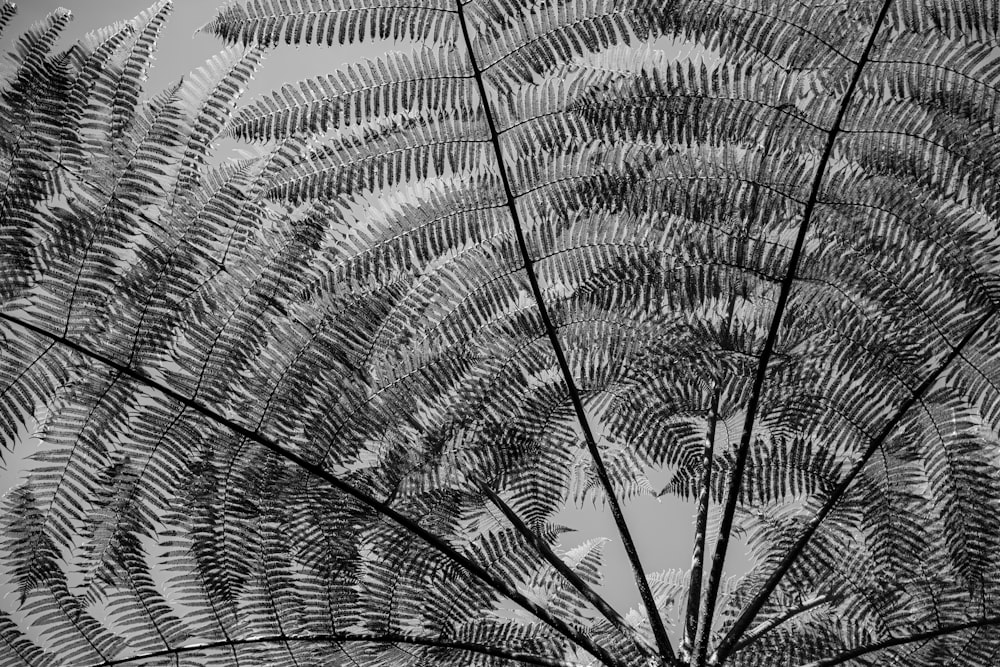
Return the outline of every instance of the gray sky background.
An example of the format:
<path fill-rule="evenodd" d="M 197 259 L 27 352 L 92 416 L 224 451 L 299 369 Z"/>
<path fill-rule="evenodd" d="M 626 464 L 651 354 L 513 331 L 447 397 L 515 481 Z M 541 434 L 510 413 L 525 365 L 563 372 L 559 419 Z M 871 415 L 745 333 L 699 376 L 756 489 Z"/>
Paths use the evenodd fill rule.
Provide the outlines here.
<path fill-rule="evenodd" d="M 625 510 L 646 571 L 689 568 L 693 533 L 693 505 L 671 498 L 642 497 L 628 504 Z M 147 93 L 158 91 L 181 76 L 198 67 L 223 48 L 215 37 L 195 32 L 214 16 L 217 4 L 212 0 L 174 0 L 174 10 L 162 32 L 147 86 Z M 13 39 L 26 28 L 60 6 L 71 10 L 75 16 L 59 46 L 66 47 L 87 32 L 136 16 L 148 6 L 146 0 L 23 0 L 18 3 L 19 13 L 2 35 L 2 51 L 9 51 Z M 364 44 L 347 47 L 285 47 L 270 54 L 243 99 L 243 103 L 286 82 L 295 81 L 334 70 L 345 63 L 379 56 L 385 49 Z M 563 547 L 569 548 L 594 537 L 605 536 L 613 539 L 606 549 L 606 580 L 603 593 L 619 610 L 640 606 L 628 564 L 610 514 L 589 506 L 582 508 L 570 508 L 560 514 L 558 521 L 577 530 L 564 536 Z M 731 543 L 727 571 L 738 574 L 747 571 L 749 563 L 741 543 Z M 0 470 L 0 494 L 12 485 L 18 457 L 7 455 L 11 471 Z"/>

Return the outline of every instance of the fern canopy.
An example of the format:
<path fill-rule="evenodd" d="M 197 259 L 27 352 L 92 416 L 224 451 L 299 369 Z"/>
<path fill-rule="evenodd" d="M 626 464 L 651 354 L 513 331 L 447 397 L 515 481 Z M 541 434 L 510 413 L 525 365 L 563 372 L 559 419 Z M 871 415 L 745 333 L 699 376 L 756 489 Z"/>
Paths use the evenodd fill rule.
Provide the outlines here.
<path fill-rule="evenodd" d="M 132 20 L 92 33 L 62 52 L 55 47 L 72 16 L 60 10 L 15 39 L 0 89 L 0 442 L 14 461 L 31 455 L 24 481 L 6 496 L 0 536 L 0 666 L 222 665 L 507 665 L 649 667 L 889 665 L 983 667 L 1000 663 L 1000 148 L 1000 12 L 994 0 L 887 0 L 787 4 L 776 0 L 522 0 L 247 0 L 226 5 L 206 27 L 226 48 L 202 68 L 162 92 L 142 89 L 170 3 L 163 0 Z M 635 542 L 621 504 L 644 493 L 688 498 L 696 529 L 690 570 L 672 572 Z M 385 54 L 245 101 L 240 97 L 270 47 L 383 43 Z M 609 511 L 635 577 L 640 610 L 618 610 L 602 597 L 606 539 L 564 549 L 559 514 L 569 504 L 592 501 Z M 727 553 L 736 534 L 747 536 L 754 567 L 737 578 L 724 578 Z M 243 146 L 239 159 L 224 154 L 222 140 Z M 665 487 L 651 489 L 651 470 L 667 474 Z M 0 28 L 16 11 L 4 1 Z"/>

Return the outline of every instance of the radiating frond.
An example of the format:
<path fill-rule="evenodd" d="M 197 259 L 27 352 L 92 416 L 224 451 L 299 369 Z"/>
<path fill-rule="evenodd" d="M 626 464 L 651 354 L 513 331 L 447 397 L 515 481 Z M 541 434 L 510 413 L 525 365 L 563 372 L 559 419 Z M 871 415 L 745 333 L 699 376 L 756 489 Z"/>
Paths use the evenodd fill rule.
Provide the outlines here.
<path fill-rule="evenodd" d="M 760 442 L 752 450 L 744 473 L 745 479 L 741 492 L 745 495 L 743 502 L 749 504 L 769 504 L 812 495 L 823 495 L 832 488 L 841 475 L 841 465 L 834 454 L 816 446 L 813 442 L 799 439 L 789 442 L 779 438 L 768 443 Z M 721 503 L 733 469 L 734 453 L 730 448 L 720 452 L 714 461 L 712 477 L 713 482 L 712 501 Z M 661 492 L 692 498 L 699 492 L 700 470 L 693 467 L 682 467 Z"/>
<path fill-rule="evenodd" d="M 27 483 L 7 495 L 1 538 L 0 665 L 320 665 L 693 667 L 866 664 L 986 667 L 997 661 L 1000 565 L 1000 279 L 997 8 L 992 0 L 784 3 L 777 0 L 469 0 L 248 0 L 226 4 L 202 30 L 232 46 L 161 92 L 143 89 L 171 4 L 168 0 L 58 51 L 70 14 L 56 11 L 15 41 L 0 88 L 0 440 Z M 240 101 L 269 48 L 364 43 L 373 57 Z M 631 525 L 630 501 L 659 491 L 689 501 L 697 538 L 687 563 L 637 548 L 639 531 L 681 533 L 672 522 Z M 563 551 L 563 509 L 610 513 L 616 532 Z M 635 581 L 628 614 L 605 601 L 621 570 Z M 731 545 L 741 538 L 752 555 L 743 572 L 732 571 Z M 14 11 L 1 4 L 0 29 Z"/>
<path fill-rule="evenodd" d="M 318 44 L 351 43 L 368 39 L 428 39 L 444 42 L 454 30 L 454 11 L 448 3 L 431 0 L 425 3 L 404 4 L 391 0 L 294 0 L 289 1 L 267 0 L 252 0 L 247 3 L 229 3 L 202 30 L 218 36 L 228 43 L 257 44 L 270 47 L 279 44 Z"/>
<path fill-rule="evenodd" d="M 121 66 L 121 74 L 111 86 L 114 91 L 111 95 L 111 114 L 112 132 L 120 135 L 131 122 L 139 104 L 143 84 L 147 74 L 160 32 L 173 8 L 170 0 L 161 0 L 133 20 L 135 36 L 128 55 Z"/>
<path fill-rule="evenodd" d="M 412 56 L 402 53 L 390 53 L 382 60 L 357 64 L 330 75 L 303 81 L 296 85 L 287 84 L 278 91 L 241 110 L 229 127 L 229 133 L 236 138 L 253 141 L 273 140 L 288 136 L 317 133 L 363 124 L 385 122 L 400 116 L 429 116 L 438 119 L 451 114 L 466 116 L 477 110 L 478 102 L 474 95 L 474 84 L 465 71 L 465 63 L 453 52 L 442 53 L 425 48 Z"/>

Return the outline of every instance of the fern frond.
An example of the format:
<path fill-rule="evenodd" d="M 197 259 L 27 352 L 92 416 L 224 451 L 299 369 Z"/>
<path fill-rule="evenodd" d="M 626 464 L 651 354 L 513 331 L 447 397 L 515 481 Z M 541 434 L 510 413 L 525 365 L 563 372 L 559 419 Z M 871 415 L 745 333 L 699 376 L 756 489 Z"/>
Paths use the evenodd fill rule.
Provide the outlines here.
<path fill-rule="evenodd" d="M 997 125 L 995 102 L 998 93 L 995 81 L 995 61 L 987 44 L 978 45 L 968 44 L 958 49 L 953 41 L 941 41 L 934 33 L 921 32 L 903 35 L 888 44 L 884 53 L 874 60 L 859 82 L 860 89 L 874 96 L 888 89 L 890 99 L 910 102 L 925 108 L 944 111 L 969 120 L 974 123 L 988 123 L 991 128 Z"/>
<path fill-rule="evenodd" d="M 492 83 L 509 86 L 517 82 L 531 81 L 532 76 L 544 73 L 561 63 L 591 52 L 602 50 L 619 43 L 627 43 L 633 38 L 645 39 L 649 33 L 640 30 L 645 22 L 638 22 L 616 2 L 601 0 L 588 0 L 578 3 L 559 3 L 527 13 L 522 7 L 517 7 L 519 21 L 508 21 L 508 30 L 496 31 L 489 15 L 515 9 L 487 1 L 471 3 L 470 21 L 476 29 L 478 39 L 474 43 L 475 55 L 481 70 L 486 73 Z"/>
<path fill-rule="evenodd" d="M 28 486 L 21 486 L 12 491 L 6 501 L 11 510 L 4 541 L 5 565 L 16 586 L 21 605 L 35 589 L 43 588 L 50 578 L 57 577 L 62 573 L 55 563 L 61 553 L 44 532 L 40 520 L 40 513 L 33 490 Z"/>
<path fill-rule="evenodd" d="M 75 536 L 88 519 L 88 500 L 97 492 L 99 475 L 112 462 L 106 435 L 119 431 L 128 431 L 120 417 L 107 418 L 115 412 L 115 406 L 129 403 L 130 386 L 116 377 L 98 377 L 76 382 L 72 390 L 48 407 L 52 414 L 43 427 L 44 436 L 52 446 L 41 451 L 36 455 L 37 467 L 37 485 L 36 494 L 45 507 L 44 521 L 45 529 L 65 548 L 75 543 Z M 91 409 L 81 412 L 72 397 L 78 399 L 89 394 L 96 399 Z"/>
<path fill-rule="evenodd" d="M 73 73 L 70 58 L 64 54 L 55 56 L 49 52 L 71 19 L 71 14 L 65 10 L 57 10 L 25 33 L 15 44 L 15 51 L 9 56 L 15 70 L 3 81 L 0 96 L 4 103 L 0 116 L 0 158 L 3 168 L 0 177 L 0 206 L 6 215 L 16 216 L 16 209 L 22 207 L 30 210 L 35 202 L 57 193 L 63 186 L 61 175 L 53 171 L 53 158 L 59 155 L 58 145 L 66 133 L 63 102 L 72 85 Z"/>
<path fill-rule="evenodd" d="M 4 0 L 3 4 L 0 7 L 0 34 L 2 34 L 4 30 L 11 20 L 17 13 L 17 9 L 16 5 L 8 0 Z"/>
<path fill-rule="evenodd" d="M 334 128 L 346 128 L 359 123 L 374 123 L 398 116 L 427 115 L 438 119 L 453 113 L 468 118 L 478 107 L 471 80 L 467 76 L 464 62 L 455 53 L 423 49 L 414 54 L 390 53 L 383 59 L 352 65 L 333 74 L 304 81 L 295 85 L 287 84 L 270 96 L 242 109 L 229 125 L 228 133 L 239 139 L 251 141 L 268 141 L 296 135 L 321 133 Z"/>
<path fill-rule="evenodd" d="M 289 1 L 267 0 L 252 0 L 245 5 L 232 3 L 223 8 L 212 21 L 200 29 L 217 36 L 227 43 L 256 44 L 266 47 L 281 44 L 318 44 L 351 43 L 372 39 L 402 39 L 443 41 L 454 40 L 454 11 L 449 3 L 431 0 L 423 3 L 401 4 L 395 0 L 293 0 Z"/>
<path fill-rule="evenodd" d="M 15 40 L 14 50 L 6 56 L 15 68 L 6 87 L 14 91 L 24 90 L 33 80 L 44 80 L 45 76 L 44 67 L 49 59 L 51 50 L 62 33 L 72 19 L 72 13 L 64 9 L 58 9 L 46 17 L 43 21 L 37 23 Z M 5 2 L 6 8 L 11 6 Z"/>
<path fill-rule="evenodd" d="M 829 491 L 840 477 L 842 465 L 835 455 L 812 441 L 797 439 L 790 442 L 782 439 L 775 439 L 768 442 L 760 442 L 752 449 L 746 465 L 745 478 L 741 493 L 745 494 L 741 502 L 750 504 L 782 502 L 811 495 L 822 495 Z M 712 477 L 712 501 L 718 503 L 722 500 L 732 472 L 734 457 L 733 450 L 723 450 L 714 461 Z M 683 468 L 676 474 L 661 492 L 674 494 L 690 499 L 699 492 L 697 468 Z"/>
<path fill-rule="evenodd" d="M 0 657 L 0 664 L 4 667 L 20 667 L 24 665 L 29 665 L 41 667 L 54 667 L 60 663 L 60 657 L 46 651 L 35 643 L 27 634 L 22 631 L 18 624 L 8 613 L 0 611 L 0 641 L 5 648 L 4 653 Z"/>
<path fill-rule="evenodd" d="M 301 159 L 276 177 L 268 194 L 272 198 L 294 202 L 317 198 L 327 198 L 359 190 L 371 190 L 444 175 L 450 170 L 462 171 L 482 164 L 486 140 L 480 136 L 448 133 L 443 136 L 429 133 L 420 127 L 405 133 L 400 132 L 383 140 L 361 141 L 350 139 L 327 142 L 315 149 L 306 151 Z"/>
<path fill-rule="evenodd" d="M 115 93 L 114 88 L 117 67 L 115 62 L 120 50 L 133 34 L 134 29 L 130 22 L 89 35 L 85 40 L 92 43 L 87 44 L 82 40 L 75 50 L 79 61 L 76 67 L 78 74 L 67 102 L 66 116 L 80 146 L 70 154 L 75 158 L 70 169 L 83 169 L 88 158 L 106 151 L 110 148 L 108 137 L 111 126 L 111 112 Z"/>
<path fill-rule="evenodd" d="M 87 318 L 102 307 L 107 295 L 106 282 L 121 274 L 127 265 L 122 253 L 132 240 L 151 229 L 151 206 L 162 196 L 170 178 L 176 174 L 176 154 L 180 151 L 186 131 L 175 92 L 150 103 L 147 111 L 120 156 L 121 161 L 111 174 L 105 173 L 98 186 L 73 199 L 65 211 L 56 210 L 51 223 L 58 237 L 67 233 L 58 227 L 62 219 L 75 216 L 88 222 L 72 232 L 78 238 L 65 240 L 55 247 L 66 257 L 58 270 L 45 277 L 45 290 L 67 300 L 68 307 L 65 313 L 42 315 L 60 320 L 67 326 L 87 327 Z"/>
<path fill-rule="evenodd" d="M 505 233 L 506 219 L 497 181 L 487 175 L 476 180 L 477 185 L 472 189 L 445 186 L 441 188 L 428 186 L 428 192 L 418 201 L 387 201 L 381 207 L 388 210 L 371 211 L 368 225 L 358 225 L 329 240 L 329 245 L 317 259 L 315 286 L 309 286 L 319 294 L 335 294 L 344 290 L 362 292 L 393 284 L 407 276 L 424 272 L 435 262 L 462 251 L 466 247 L 490 243 Z"/>
<path fill-rule="evenodd" d="M 213 143 L 217 140 L 228 125 L 237 101 L 263 59 L 263 51 L 259 49 L 249 49 L 243 53 L 229 52 L 215 57 L 185 80 L 178 93 L 185 104 L 194 131 L 190 134 L 181 163 L 181 171 L 177 178 L 178 185 L 182 187 L 192 180 L 199 181 L 196 173 L 203 169 Z"/>
<path fill-rule="evenodd" d="M 12 608 L 0 618 L 0 660 L 95 666 L 133 663 L 437 665 L 580 664 L 773 664 L 887 659 L 960 667 L 995 663 L 1000 485 L 996 438 L 1000 423 L 1000 243 L 998 215 L 996 10 L 987 1 L 808 4 L 732 0 L 397 3 L 390 0 L 252 0 L 226 7 L 203 30 L 242 45 L 146 101 L 141 89 L 169 2 L 54 54 L 64 15 L 56 14 L 18 43 L 0 101 L 0 436 L 17 450 L 37 422 L 38 453 L 24 463 L 30 485 L 12 494 L 0 544 Z M 621 505 L 650 491 L 650 470 L 674 475 L 665 491 L 702 499 L 691 572 L 648 574 Z M 236 106 L 266 47 L 369 40 L 418 47 L 285 87 L 243 108 Z M 599 540 L 557 556 L 560 509 L 590 499 L 613 514 L 644 608 L 623 617 L 590 594 L 607 572 Z M 730 578 L 727 548 L 741 534 L 752 550 L 750 572 Z M 219 161 L 215 143 L 225 136 L 258 144 L 239 161 Z M 679 656 L 669 633 L 684 616 Z"/>
<path fill-rule="evenodd" d="M 103 626 L 68 589 L 65 573 L 58 563 L 62 555 L 58 547 L 46 534 L 38 504 L 29 483 L 13 491 L 4 503 L 14 511 L 6 518 L 4 537 L 0 545 L 4 558 L 4 569 L 18 588 L 20 602 L 29 624 L 33 621 L 40 623 L 39 643 L 62 660 L 86 662 L 105 660 L 122 647 L 122 641 Z M 14 640 L 19 651 L 31 651 L 22 641 Z"/>
<path fill-rule="evenodd" d="M 892 8 L 891 18 L 894 28 L 920 34 L 935 33 L 942 34 L 952 39 L 971 39 L 985 43 L 995 39 L 1000 31 L 1000 12 L 987 0 L 964 0 L 954 3 L 949 3 L 942 0 L 935 0 L 928 3 L 902 2 Z"/>
<path fill-rule="evenodd" d="M 139 107 L 139 103 L 142 86 L 147 74 L 160 32 L 172 10 L 171 0 L 160 0 L 134 19 L 132 24 L 135 30 L 135 40 L 122 66 L 120 77 L 114 82 L 111 106 L 111 125 L 113 135 L 121 135 L 129 124 L 133 123 L 133 117 Z"/>
<path fill-rule="evenodd" d="M 912 555 L 924 551 L 928 526 L 924 514 L 927 508 L 923 498 L 919 496 L 918 488 L 925 483 L 925 476 L 903 447 L 895 447 L 874 460 L 866 467 L 864 478 L 855 493 L 863 494 L 861 528 L 875 567 L 888 578 L 898 577 L 906 571 L 906 564 Z"/>
<path fill-rule="evenodd" d="M 927 423 L 910 432 L 923 463 L 930 495 L 939 507 L 952 563 L 971 588 L 978 586 L 994 567 L 992 554 L 996 554 L 1000 532 L 1000 481 L 989 463 L 998 453 L 997 441 L 979 435 L 978 414 L 959 399 L 942 392 L 932 396 L 928 402 L 934 405 L 927 408 Z M 948 424 L 950 432 L 944 431 L 940 424 Z"/>
<path fill-rule="evenodd" d="M 931 643 L 931 650 L 916 658 L 914 664 L 923 666 L 961 655 L 967 658 L 981 660 L 976 664 L 987 664 L 988 660 L 996 656 L 996 627 L 1000 625 L 1000 617 L 988 617 L 962 623 L 950 624 L 902 637 L 873 642 L 845 650 L 837 655 L 808 663 L 805 667 L 832 667 L 873 654 L 884 656 L 886 650 L 919 642 L 926 645 L 934 640 L 951 637 L 959 640 L 956 646 L 942 650 L 939 642 Z M 980 643 L 972 648 L 963 636 L 953 637 L 968 630 L 984 628 L 990 631 L 986 636 L 985 646 Z M 909 659 L 914 660 L 913 652 L 903 650 Z"/>
<path fill-rule="evenodd" d="M 529 650 L 542 641 L 526 642 L 527 652 L 494 645 L 490 642 L 490 635 L 481 628 L 468 640 L 454 640 L 397 633 L 336 632 L 287 636 L 282 634 L 216 642 L 193 643 L 163 651 L 147 653 L 100 663 L 109 667 L 156 659 L 174 657 L 195 658 L 205 665 L 225 664 L 236 656 L 273 665 L 296 665 L 303 661 L 314 663 L 328 663 L 347 653 L 355 663 L 379 665 L 388 664 L 410 665 L 430 657 L 444 665 L 488 665 L 497 664 L 491 658 L 540 667 L 579 667 L 579 663 L 572 663 L 556 658 L 539 657 Z"/>

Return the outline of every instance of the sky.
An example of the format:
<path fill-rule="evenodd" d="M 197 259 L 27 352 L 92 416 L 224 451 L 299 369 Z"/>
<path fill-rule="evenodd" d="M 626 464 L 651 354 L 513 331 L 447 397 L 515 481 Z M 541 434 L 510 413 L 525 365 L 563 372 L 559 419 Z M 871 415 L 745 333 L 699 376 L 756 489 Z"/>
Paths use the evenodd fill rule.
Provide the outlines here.
<path fill-rule="evenodd" d="M 686 569 L 690 566 L 694 505 L 672 498 L 658 499 L 649 496 L 627 503 L 624 509 L 646 570 Z M 158 91 L 205 62 L 223 48 L 217 38 L 196 31 L 214 17 L 217 3 L 212 0 L 174 0 L 174 10 L 161 34 L 157 53 L 147 84 L 147 92 Z M 612 605 L 623 610 L 640 605 L 626 557 L 617 537 L 613 520 L 607 510 L 588 506 L 581 508 L 568 508 L 559 515 L 558 522 L 577 529 L 564 537 L 562 547 L 567 549 L 593 538 L 603 536 L 613 538 L 606 548 L 606 579 L 602 592 Z M 380 55 L 382 48 L 354 45 L 349 47 L 285 47 L 269 55 L 243 98 L 244 103 L 286 82 L 299 80 L 331 71 L 346 63 Z M 23 0 L 18 3 L 19 13 L 2 35 L 3 51 L 9 49 L 14 36 L 59 6 L 72 10 L 74 18 L 59 46 L 66 47 L 87 32 L 136 16 L 148 6 L 146 0 Z M 726 571 L 732 574 L 746 572 L 749 563 L 741 543 L 731 543 Z M 14 482 L 13 475 L 0 469 L 0 494 Z"/>

